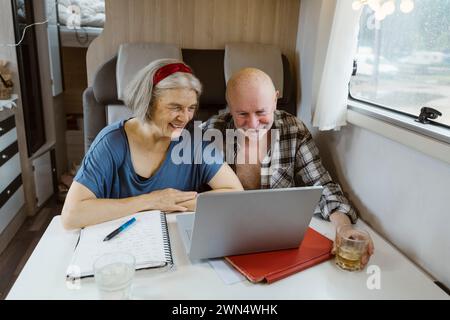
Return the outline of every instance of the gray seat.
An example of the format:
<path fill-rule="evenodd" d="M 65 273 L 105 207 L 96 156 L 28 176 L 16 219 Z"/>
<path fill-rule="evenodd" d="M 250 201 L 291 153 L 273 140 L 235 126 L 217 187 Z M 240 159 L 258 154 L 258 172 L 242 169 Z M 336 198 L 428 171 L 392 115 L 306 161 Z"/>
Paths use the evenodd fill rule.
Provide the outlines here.
<path fill-rule="evenodd" d="M 224 49 L 182 49 L 183 61 L 190 66 L 203 85 L 203 93 L 200 99 L 200 106 L 195 119 L 203 121 L 218 113 L 218 111 L 226 107 L 225 91 L 226 87 L 224 72 Z M 107 125 L 107 105 L 124 105 L 118 98 L 116 80 L 116 70 L 117 56 L 115 56 L 100 67 L 95 74 L 92 87 L 88 87 L 83 94 L 84 130 L 84 140 L 86 152 L 101 129 Z M 295 80 L 292 74 L 290 65 L 286 56 L 282 55 L 284 80 L 283 97 L 278 100 L 278 108 L 293 114 L 296 114 L 296 89 Z"/>

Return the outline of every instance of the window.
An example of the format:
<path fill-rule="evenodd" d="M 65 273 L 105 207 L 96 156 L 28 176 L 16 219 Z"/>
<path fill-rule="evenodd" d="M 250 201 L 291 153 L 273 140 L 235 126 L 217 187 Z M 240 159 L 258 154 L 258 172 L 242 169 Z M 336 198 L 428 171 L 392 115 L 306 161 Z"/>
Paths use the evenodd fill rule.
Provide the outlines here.
<path fill-rule="evenodd" d="M 417 117 L 422 107 L 430 107 L 439 110 L 443 114 L 433 121 L 450 127 L 450 0 L 414 0 L 415 7 L 413 11 L 407 14 L 397 10 L 380 22 L 376 20 L 373 11 L 366 5 L 361 16 L 357 55 L 355 59 L 357 63 L 357 70 L 350 83 L 350 97 Z"/>

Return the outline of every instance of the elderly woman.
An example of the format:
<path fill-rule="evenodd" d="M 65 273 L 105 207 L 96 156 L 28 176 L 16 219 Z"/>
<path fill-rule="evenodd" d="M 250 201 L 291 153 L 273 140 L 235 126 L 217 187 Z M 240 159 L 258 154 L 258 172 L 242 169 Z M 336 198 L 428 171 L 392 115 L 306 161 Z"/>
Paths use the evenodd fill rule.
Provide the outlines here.
<path fill-rule="evenodd" d="M 172 156 L 172 150 L 185 139 L 179 139 L 185 127 L 192 118 L 198 106 L 199 97 L 201 93 L 201 84 L 189 67 L 180 61 L 169 59 L 161 59 L 153 62 L 139 72 L 127 88 L 125 104 L 132 109 L 136 117 L 109 125 L 100 132 L 87 153 L 68 193 L 62 212 L 63 225 L 67 229 L 74 229 L 107 221 L 145 210 L 179 211 L 194 210 L 196 202 L 196 191 L 202 185 L 207 184 L 214 190 L 210 192 L 242 190 L 241 183 L 229 166 L 218 157 L 217 161 L 194 162 L 193 157 L 204 149 L 204 144 L 200 141 L 189 142 L 193 149 L 191 163 L 176 164 Z"/>

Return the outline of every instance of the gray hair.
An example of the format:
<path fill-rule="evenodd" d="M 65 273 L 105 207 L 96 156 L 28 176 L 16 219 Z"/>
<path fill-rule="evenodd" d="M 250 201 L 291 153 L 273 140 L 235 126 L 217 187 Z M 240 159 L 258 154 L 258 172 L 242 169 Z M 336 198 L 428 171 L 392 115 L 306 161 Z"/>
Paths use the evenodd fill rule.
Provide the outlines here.
<path fill-rule="evenodd" d="M 153 77 L 158 70 L 166 65 L 174 63 L 182 63 L 184 62 L 174 59 L 160 59 L 154 61 L 138 72 L 125 89 L 124 98 L 124 102 L 132 111 L 135 116 L 142 121 L 147 121 L 151 119 L 151 112 L 157 99 L 162 95 L 165 90 L 172 89 L 190 89 L 195 91 L 197 95 L 197 101 L 202 91 L 202 86 L 199 80 L 193 74 L 181 72 L 176 72 L 160 81 L 156 86 L 153 86 Z"/>

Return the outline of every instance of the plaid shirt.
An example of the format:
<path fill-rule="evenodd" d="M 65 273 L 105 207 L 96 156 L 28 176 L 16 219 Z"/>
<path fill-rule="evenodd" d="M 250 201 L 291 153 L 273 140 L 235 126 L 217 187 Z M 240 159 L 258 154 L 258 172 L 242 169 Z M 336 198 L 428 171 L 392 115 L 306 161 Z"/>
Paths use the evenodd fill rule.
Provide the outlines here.
<path fill-rule="evenodd" d="M 322 164 L 318 149 L 305 125 L 294 116 L 283 111 L 275 110 L 273 128 L 279 130 L 272 130 L 272 140 L 271 147 L 266 157 L 261 163 L 261 189 L 276 188 L 283 188 L 305 186 L 323 186 L 323 193 L 314 213 L 321 214 L 324 219 L 328 220 L 331 213 L 338 211 L 345 213 L 353 223 L 357 221 L 357 214 L 355 210 L 349 203 L 338 184 L 333 182 L 328 172 Z M 203 131 L 210 129 L 219 129 L 225 139 L 227 129 L 235 130 L 234 122 L 230 113 L 224 113 L 211 118 L 201 126 Z M 234 159 L 229 157 L 234 156 L 235 164 L 238 146 L 234 143 L 234 150 L 225 148 L 224 153 L 225 159 Z M 227 154 L 233 151 L 234 155 Z M 230 165 L 235 170 L 235 165 Z"/>

